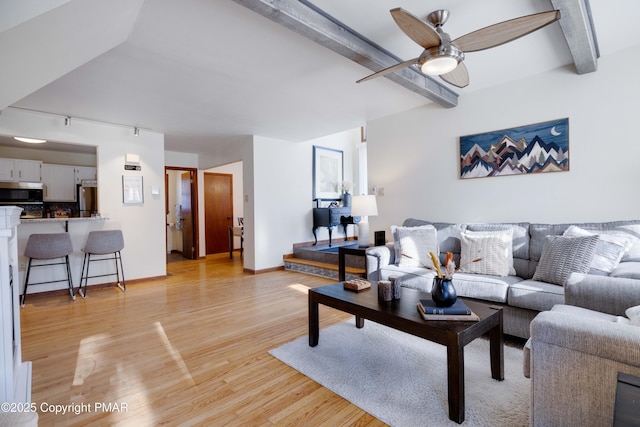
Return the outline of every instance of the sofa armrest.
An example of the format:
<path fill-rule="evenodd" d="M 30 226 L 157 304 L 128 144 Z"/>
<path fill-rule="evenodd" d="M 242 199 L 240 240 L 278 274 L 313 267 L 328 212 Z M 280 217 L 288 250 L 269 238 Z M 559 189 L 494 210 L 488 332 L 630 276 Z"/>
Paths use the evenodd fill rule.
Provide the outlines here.
<path fill-rule="evenodd" d="M 617 315 L 623 315 L 626 309 L 636 305 L 640 305 L 640 280 L 625 278 L 618 278 L 606 276 L 573 273 L 565 286 L 565 304 L 582 307 L 601 312 Z"/>
<path fill-rule="evenodd" d="M 553 311 L 546 311 L 538 314 L 531 323 L 531 339 L 532 351 L 536 352 L 536 344 L 542 343 L 569 350 L 628 365 L 640 367 L 640 327 L 610 321 L 600 320 L 589 317 Z"/>
<path fill-rule="evenodd" d="M 377 246 L 366 249 L 367 280 L 374 281 L 380 280 L 380 269 L 395 262 L 395 252 L 393 243 L 389 243 L 383 246 Z"/>
<path fill-rule="evenodd" d="M 640 375 L 640 327 L 608 321 L 603 321 L 571 314 L 549 311 L 539 313 L 531 323 L 531 425 L 550 425 L 593 426 L 612 425 L 615 399 L 617 373 L 624 372 L 633 375 Z"/>

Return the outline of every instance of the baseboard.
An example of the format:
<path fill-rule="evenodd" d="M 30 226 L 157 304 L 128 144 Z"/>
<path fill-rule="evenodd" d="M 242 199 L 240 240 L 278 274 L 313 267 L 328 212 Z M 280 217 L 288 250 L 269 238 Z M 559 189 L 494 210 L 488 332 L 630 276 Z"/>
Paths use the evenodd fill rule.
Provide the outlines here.
<path fill-rule="evenodd" d="M 243 269 L 243 272 L 255 275 L 260 274 L 277 271 L 284 270 L 284 266 L 277 266 L 279 267 L 275 267 L 264 269 L 258 270 L 254 270 L 246 268 Z"/>

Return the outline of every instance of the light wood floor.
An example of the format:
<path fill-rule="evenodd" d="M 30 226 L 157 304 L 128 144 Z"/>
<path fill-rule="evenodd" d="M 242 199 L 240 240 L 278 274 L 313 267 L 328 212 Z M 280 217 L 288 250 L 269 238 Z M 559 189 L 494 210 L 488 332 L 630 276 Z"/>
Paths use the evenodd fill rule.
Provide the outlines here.
<path fill-rule="evenodd" d="M 243 274 L 239 255 L 232 262 L 225 253 L 196 261 L 171 262 L 167 267 L 170 276 L 162 280 L 128 285 L 126 294 L 115 288 L 89 291 L 86 299 L 79 298 L 74 302 L 67 296 L 29 296 L 22 312 L 23 359 L 33 362 L 32 400 L 38 407 L 41 426 L 164 425 L 268 426 L 273 425 L 382 426 L 381 422 L 268 354 L 268 350 L 307 334 L 307 288 L 329 284 L 331 280 L 292 272 L 282 271 L 255 275 Z M 321 305 L 321 328 L 348 319 L 347 315 Z M 81 414 L 54 414 L 40 410 L 44 405 L 71 405 Z M 96 403 L 117 404 L 120 411 L 96 412 Z"/>

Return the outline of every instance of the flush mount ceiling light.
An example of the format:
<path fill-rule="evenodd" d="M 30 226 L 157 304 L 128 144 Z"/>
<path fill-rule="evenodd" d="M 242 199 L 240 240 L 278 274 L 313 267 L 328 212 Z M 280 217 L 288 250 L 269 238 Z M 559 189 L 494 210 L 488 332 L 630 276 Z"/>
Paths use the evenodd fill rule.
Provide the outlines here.
<path fill-rule="evenodd" d="M 14 139 L 19 141 L 27 143 L 36 144 L 46 143 L 47 141 L 48 140 L 32 138 L 22 137 L 14 137 Z"/>

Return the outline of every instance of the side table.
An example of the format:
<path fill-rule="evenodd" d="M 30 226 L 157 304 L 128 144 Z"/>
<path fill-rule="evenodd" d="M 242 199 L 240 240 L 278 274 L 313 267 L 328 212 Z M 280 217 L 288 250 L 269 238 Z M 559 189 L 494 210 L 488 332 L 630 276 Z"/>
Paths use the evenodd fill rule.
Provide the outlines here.
<path fill-rule="evenodd" d="M 618 375 L 615 401 L 613 427 L 624 426 L 640 425 L 640 378 L 626 373 L 619 372 Z"/>
<path fill-rule="evenodd" d="M 339 247 L 338 252 L 339 258 L 338 281 L 345 281 L 346 273 L 346 264 L 345 255 L 365 257 L 365 270 L 366 268 L 366 251 L 367 247 L 361 247 L 355 248 L 351 247 L 347 248 L 343 247 Z"/>

